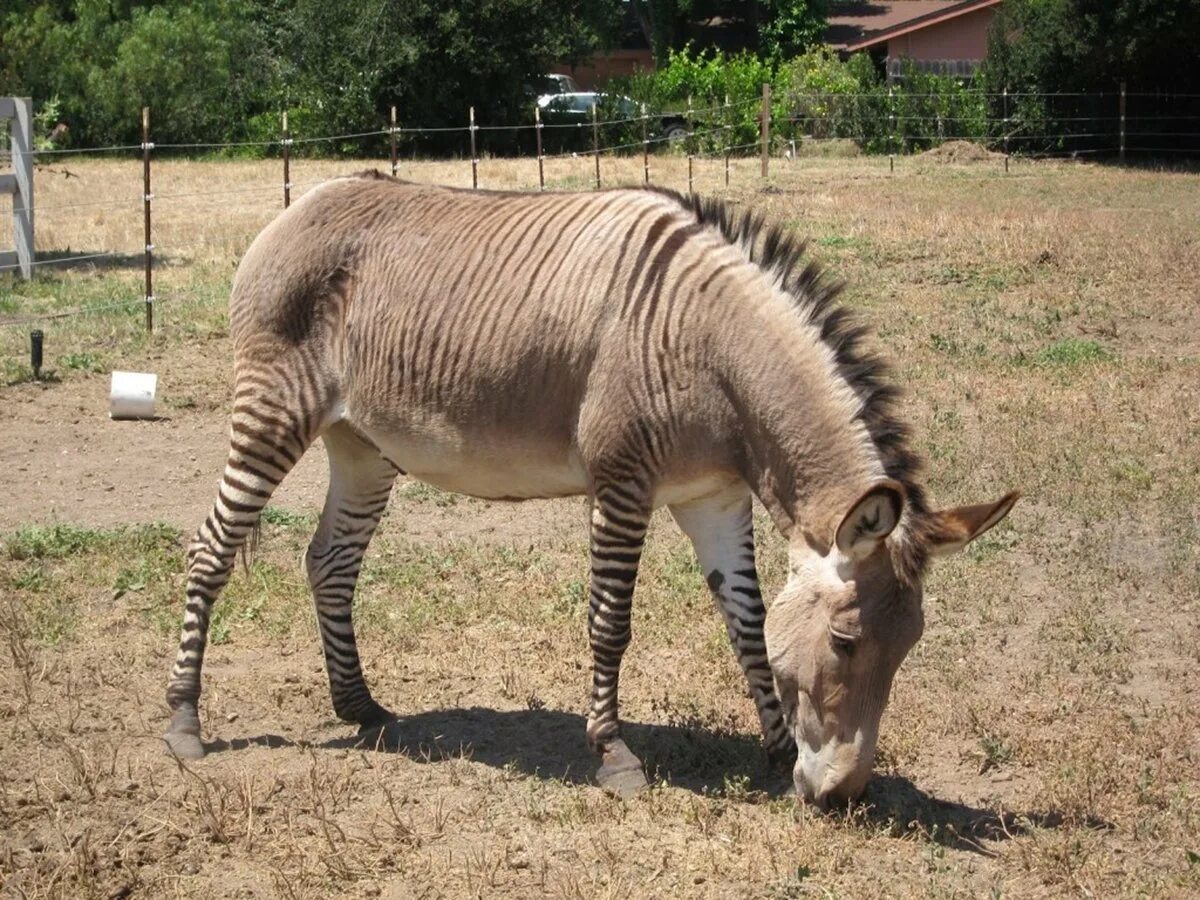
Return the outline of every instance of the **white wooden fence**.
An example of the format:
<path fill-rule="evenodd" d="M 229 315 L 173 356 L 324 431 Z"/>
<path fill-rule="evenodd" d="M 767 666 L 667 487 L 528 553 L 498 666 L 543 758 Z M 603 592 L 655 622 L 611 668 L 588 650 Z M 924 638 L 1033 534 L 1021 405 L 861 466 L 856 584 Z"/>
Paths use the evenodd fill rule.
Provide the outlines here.
<path fill-rule="evenodd" d="M 0 97 L 0 131 L 10 128 L 10 140 L 9 144 L 12 174 L 0 174 L 0 193 L 12 194 L 13 250 L 0 250 L 0 270 L 17 266 L 25 279 L 31 279 L 34 256 L 34 227 L 33 223 L 34 203 L 33 190 L 32 103 L 30 98 L 16 98 Z"/>

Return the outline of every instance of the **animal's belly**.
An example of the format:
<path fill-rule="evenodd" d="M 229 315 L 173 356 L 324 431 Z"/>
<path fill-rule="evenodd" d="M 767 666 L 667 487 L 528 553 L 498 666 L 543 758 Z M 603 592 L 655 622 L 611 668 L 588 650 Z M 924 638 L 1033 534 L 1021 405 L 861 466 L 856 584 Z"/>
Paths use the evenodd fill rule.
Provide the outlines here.
<path fill-rule="evenodd" d="M 512 500 L 569 496 L 587 493 L 586 474 L 576 453 L 570 446 L 544 446 L 518 439 L 442 441 L 425 437 L 368 434 L 384 456 L 411 476 L 445 490 L 485 499 Z"/>

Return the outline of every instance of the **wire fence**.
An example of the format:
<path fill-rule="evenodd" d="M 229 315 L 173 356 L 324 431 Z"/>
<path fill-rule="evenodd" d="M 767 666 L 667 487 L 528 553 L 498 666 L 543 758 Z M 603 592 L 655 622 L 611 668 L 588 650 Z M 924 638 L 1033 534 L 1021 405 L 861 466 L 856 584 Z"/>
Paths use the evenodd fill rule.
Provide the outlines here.
<path fill-rule="evenodd" d="M 687 190 L 693 192 L 696 161 L 724 161 L 724 185 L 730 185 L 732 158 L 761 157 L 761 177 L 768 177 L 772 158 L 802 154 L 808 146 L 852 145 L 859 151 L 875 152 L 894 157 L 956 141 L 971 141 L 1003 155 L 1005 172 L 1010 158 L 1095 157 L 1200 156 L 1200 95 L 1131 93 L 1091 94 L 973 93 L 966 101 L 960 96 L 930 95 L 799 93 L 773 99 L 765 88 L 762 98 L 707 103 L 666 112 L 627 107 L 602 115 L 598 107 L 556 109 L 552 101 L 539 108 L 532 123 L 477 125 L 471 109 L 464 125 L 423 128 L 399 125 L 394 108 L 387 127 L 321 136 L 292 136 L 284 116 L 279 138 L 233 142 L 154 143 L 150 140 L 149 113 L 144 111 L 142 143 L 99 147 L 34 149 L 28 152 L 44 165 L 85 156 L 127 161 L 135 151 L 143 170 L 142 191 L 113 199 L 21 206 L 14 195 L 13 214 L 41 215 L 76 210 L 130 213 L 130 207 L 141 205 L 145 243 L 120 249 L 35 258 L 29 266 L 37 270 L 116 261 L 145 268 L 144 295 L 125 300 L 35 312 L 0 312 L 0 330 L 120 310 L 144 313 L 146 330 L 153 330 L 156 305 L 178 301 L 187 291 L 155 296 L 154 211 L 172 200 L 191 200 L 191 207 L 225 207 L 237 196 L 260 202 L 275 193 L 287 207 L 294 191 L 312 187 L 322 180 L 291 181 L 289 165 L 295 153 L 357 150 L 358 157 L 388 158 L 392 175 L 404 175 L 401 148 L 414 160 L 421 153 L 421 138 L 435 138 L 451 151 L 440 156 L 444 163 L 470 166 L 471 187 L 479 188 L 479 164 L 497 156 L 536 164 L 538 190 L 547 190 L 546 164 L 569 159 L 592 161 L 591 180 L 597 189 L 604 187 L 603 159 L 642 156 L 642 181 L 652 183 L 651 157 L 667 150 L 687 160 Z M 282 178 L 276 184 L 156 193 L 151 189 L 154 160 L 180 156 L 277 153 L 283 160 Z M 233 237 L 218 228 L 215 239 L 227 244 Z M 0 275 L 20 267 L 0 264 Z M 247 242 L 258 229 L 240 237 Z"/>

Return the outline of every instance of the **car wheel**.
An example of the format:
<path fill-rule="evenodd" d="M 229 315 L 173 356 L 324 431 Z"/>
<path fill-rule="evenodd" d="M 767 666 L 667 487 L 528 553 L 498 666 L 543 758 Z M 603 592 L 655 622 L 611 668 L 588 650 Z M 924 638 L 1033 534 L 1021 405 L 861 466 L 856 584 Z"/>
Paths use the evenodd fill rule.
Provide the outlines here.
<path fill-rule="evenodd" d="M 688 130 L 685 124 L 681 122 L 669 122 L 664 124 L 664 137 L 671 142 L 678 142 L 686 139 L 688 135 Z"/>

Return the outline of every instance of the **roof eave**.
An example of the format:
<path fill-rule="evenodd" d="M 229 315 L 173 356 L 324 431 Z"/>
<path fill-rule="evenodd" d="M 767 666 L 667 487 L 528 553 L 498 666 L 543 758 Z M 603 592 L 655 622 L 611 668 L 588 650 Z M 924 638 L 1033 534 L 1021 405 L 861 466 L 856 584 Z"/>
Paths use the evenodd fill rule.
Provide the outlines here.
<path fill-rule="evenodd" d="M 883 30 L 857 43 L 831 46 L 840 51 L 851 53 L 869 48 L 897 37 L 957 18 L 963 15 L 979 10 L 999 5 L 1003 0 L 972 0 L 958 7 L 926 14 Z"/>

